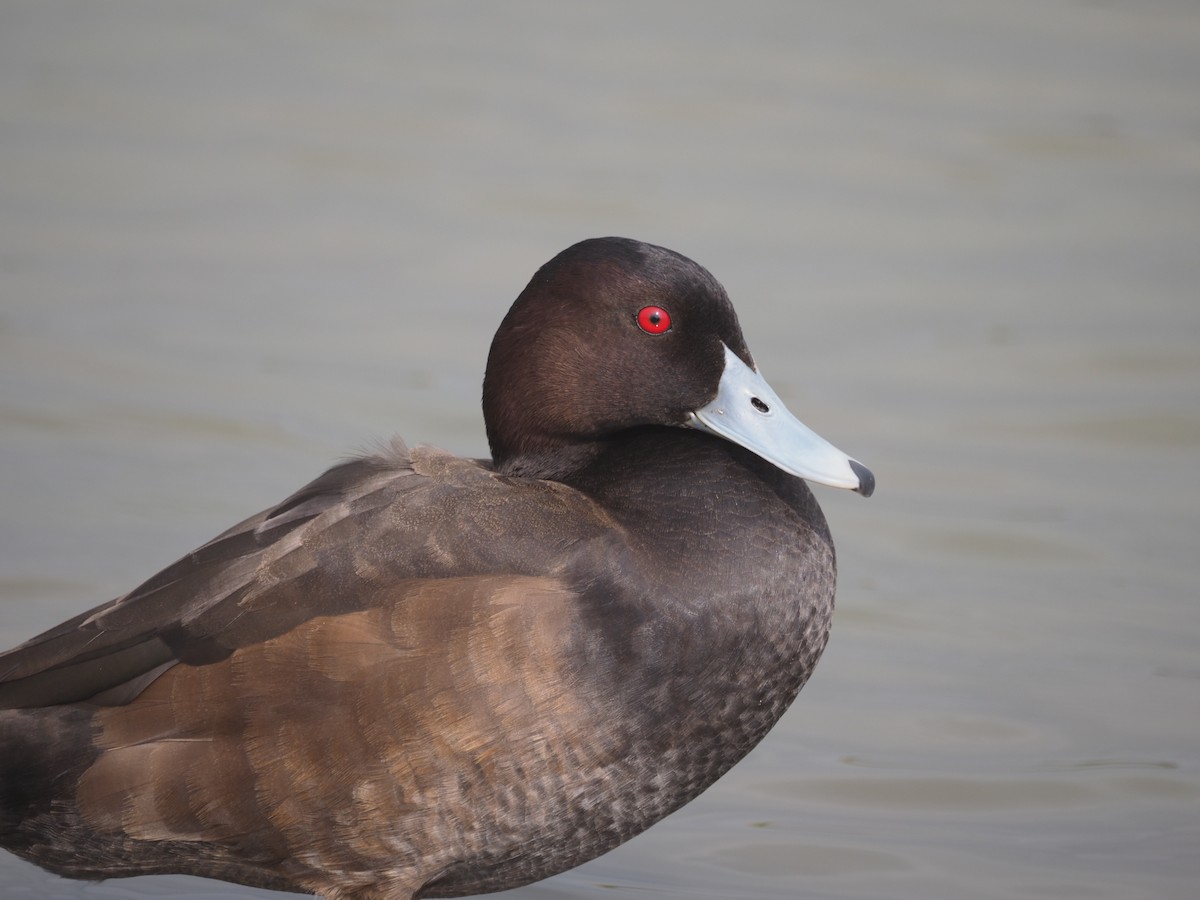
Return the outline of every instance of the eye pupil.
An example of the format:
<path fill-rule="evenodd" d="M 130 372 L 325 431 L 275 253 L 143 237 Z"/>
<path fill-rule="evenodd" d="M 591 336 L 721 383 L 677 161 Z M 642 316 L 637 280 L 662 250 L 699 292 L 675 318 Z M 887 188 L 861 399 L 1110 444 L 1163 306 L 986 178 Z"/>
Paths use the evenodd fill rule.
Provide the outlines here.
<path fill-rule="evenodd" d="M 647 333 L 654 335 L 661 334 L 669 330 L 671 326 L 670 316 L 665 309 L 655 306 L 649 306 L 641 309 L 637 316 L 637 321 L 641 329 Z"/>

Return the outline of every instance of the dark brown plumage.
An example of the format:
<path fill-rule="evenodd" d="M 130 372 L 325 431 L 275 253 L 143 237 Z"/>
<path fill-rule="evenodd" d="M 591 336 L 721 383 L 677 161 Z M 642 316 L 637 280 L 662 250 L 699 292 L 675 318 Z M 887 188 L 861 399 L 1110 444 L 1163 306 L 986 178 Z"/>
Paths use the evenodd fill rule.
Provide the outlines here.
<path fill-rule="evenodd" d="M 448 897 L 515 887 L 583 862 L 633 836 L 700 793 L 758 742 L 796 696 L 824 647 L 833 606 L 834 557 L 823 516 L 804 482 L 760 458 L 782 453 L 753 435 L 742 440 L 756 452 L 700 431 L 726 428 L 711 407 L 733 370 L 757 379 L 730 304 L 711 274 L 672 252 L 621 238 L 577 244 L 543 267 L 503 322 L 489 360 L 484 396 L 492 463 L 401 446 L 337 466 L 277 506 L 228 530 L 136 589 L 0 656 L 0 843 L 59 874 L 85 879 L 173 871 L 341 898 Z M 827 446 L 815 445 L 822 479 L 870 493 L 870 473 Z M 652 335 L 637 326 L 637 313 L 650 303 L 670 312 L 670 330 Z"/>

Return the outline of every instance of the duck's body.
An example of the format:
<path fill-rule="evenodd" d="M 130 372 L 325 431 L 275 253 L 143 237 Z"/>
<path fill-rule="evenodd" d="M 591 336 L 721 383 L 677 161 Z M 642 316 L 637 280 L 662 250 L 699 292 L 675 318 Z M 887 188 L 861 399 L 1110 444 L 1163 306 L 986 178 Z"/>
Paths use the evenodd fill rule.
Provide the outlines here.
<path fill-rule="evenodd" d="M 795 697 L 825 646 L 833 605 L 835 558 L 824 519 L 805 483 L 731 442 L 640 413 L 623 428 L 577 427 L 567 446 L 554 448 L 556 433 L 495 411 L 516 384 L 557 365 L 525 336 L 518 355 L 498 335 L 485 388 L 494 465 L 401 446 L 338 466 L 274 508 L 237 525 L 130 593 L 0 656 L 0 770 L 0 843 L 48 869 L 82 879 L 172 871 L 342 898 L 458 897 L 522 885 L 583 862 L 631 837 L 699 794 L 757 744 Z M 526 295 L 565 277 L 552 263 L 536 276 Z M 522 335 L 519 300 L 500 334 Z M 698 317 L 681 303 L 672 310 L 680 330 Z M 740 334 L 718 321 L 722 347 L 740 344 Z M 704 406 L 688 398 L 676 417 Z M 710 402 L 716 390 L 704 384 L 695 393 Z M 622 241 L 622 254 L 648 246 Z M 600 249 L 584 254 L 589 273 Z"/>

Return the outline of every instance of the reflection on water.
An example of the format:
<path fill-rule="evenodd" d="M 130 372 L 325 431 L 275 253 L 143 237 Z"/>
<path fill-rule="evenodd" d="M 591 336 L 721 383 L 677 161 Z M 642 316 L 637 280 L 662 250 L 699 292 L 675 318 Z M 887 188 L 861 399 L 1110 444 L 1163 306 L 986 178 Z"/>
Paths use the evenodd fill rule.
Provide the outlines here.
<path fill-rule="evenodd" d="M 0 40 L 0 637 L 9 645 L 123 590 L 238 519 L 284 496 L 335 458 L 395 432 L 473 455 L 485 451 L 477 398 L 488 341 L 505 308 L 538 264 L 579 237 L 616 232 L 666 244 L 706 263 L 731 291 L 755 356 L 791 409 L 875 470 L 881 486 L 871 501 L 820 491 L 840 550 L 840 606 L 830 650 L 796 707 L 749 760 L 683 813 L 601 860 L 510 896 L 549 899 L 619 894 L 704 898 L 1194 898 L 1200 877 L 1197 514 L 1200 234 L 1200 12 L 1193 3 L 962 5 L 921 0 L 904 5 L 508 4 L 463 12 L 457 4 L 230 6 L 8 4 Z M 180 877 L 75 885 L 3 857 L 4 897 L 266 897 L 269 893 Z"/>

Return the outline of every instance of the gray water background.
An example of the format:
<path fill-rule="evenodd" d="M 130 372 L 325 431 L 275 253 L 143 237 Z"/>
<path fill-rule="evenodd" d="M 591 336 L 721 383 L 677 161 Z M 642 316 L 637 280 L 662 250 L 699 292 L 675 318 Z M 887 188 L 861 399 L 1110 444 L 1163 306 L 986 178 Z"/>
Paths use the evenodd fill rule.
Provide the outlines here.
<path fill-rule="evenodd" d="M 131 586 L 240 518 L 278 500 L 343 454 L 396 434 L 475 456 L 486 451 L 477 399 L 488 342 L 504 311 L 538 265 L 578 238 L 617 233 L 665 244 L 706 264 L 729 289 L 760 367 L 800 418 L 877 472 L 873 499 L 817 487 L 837 541 L 842 578 L 833 640 L 811 684 L 765 743 L 703 798 L 616 852 L 512 898 L 1076 898 L 1200 898 L 1200 113 L 1200 5 L 1193 2 L 620 3 L 107 3 L 0 1 L 0 639 L 7 647 Z M 89 886 L 54 878 L 5 854 L 0 860 L 0 897 L 250 897 L 275 895 L 197 879 L 159 877 Z"/>

